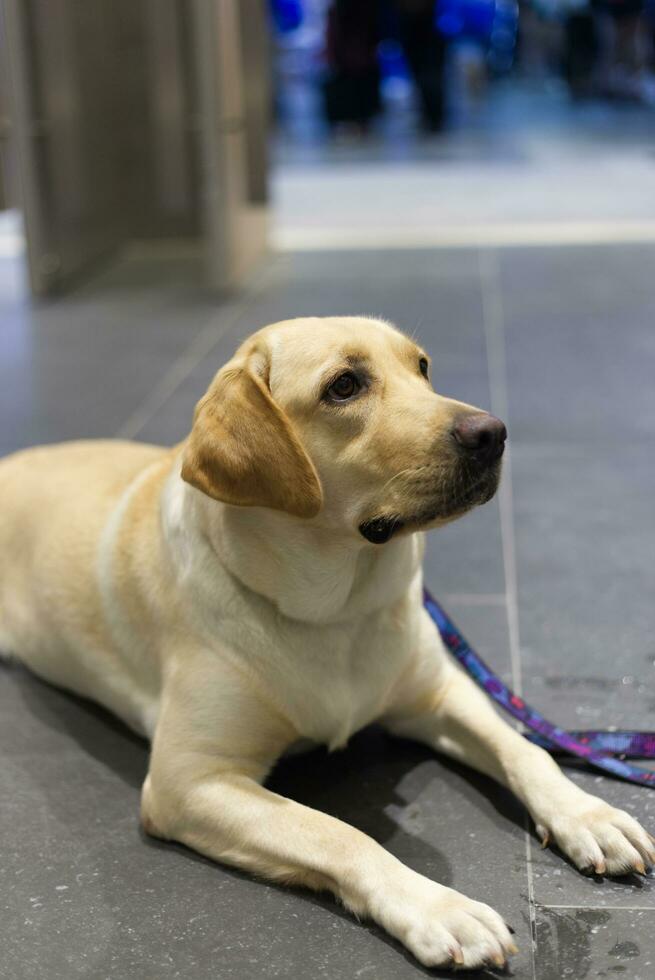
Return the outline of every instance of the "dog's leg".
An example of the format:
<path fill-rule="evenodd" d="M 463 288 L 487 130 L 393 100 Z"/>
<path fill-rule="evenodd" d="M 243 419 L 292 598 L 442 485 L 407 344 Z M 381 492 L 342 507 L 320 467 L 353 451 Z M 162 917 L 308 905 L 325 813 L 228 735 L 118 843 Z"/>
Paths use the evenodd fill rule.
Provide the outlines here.
<path fill-rule="evenodd" d="M 463 671 L 449 661 L 444 669 L 445 652 L 439 637 L 427 614 L 422 610 L 422 648 L 413 676 L 407 678 L 385 722 L 391 731 L 420 741 L 490 776 L 510 789 L 525 805 L 534 821 L 543 845 L 553 840 L 580 870 L 620 875 L 632 871 L 644 873 L 645 866 L 655 864 L 655 842 L 630 815 L 585 792 L 567 778 L 547 752 L 529 742 L 498 715 L 489 699 Z"/>
<path fill-rule="evenodd" d="M 283 883 L 330 891 L 358 916 L 371 917 L 410 950 L 425 966 L 450 965 L 477 967 L 487 964 L 502 965 L 515 948 L 508 930 L 500 916 L 489 907 L 438 884 L 409 869 L 365 834 L 334 818 L 269 791 L 260 785 L 277 756 L 296 734 L 278 712 L 251 685 L 234 676 L 214 678 L 186 663 L 165 693 L 163 709 L 154 738 L 150 770 L 143 789 L 142 820 L 145 831 L 158 837 L 176 840 L 212 858 Z"/>

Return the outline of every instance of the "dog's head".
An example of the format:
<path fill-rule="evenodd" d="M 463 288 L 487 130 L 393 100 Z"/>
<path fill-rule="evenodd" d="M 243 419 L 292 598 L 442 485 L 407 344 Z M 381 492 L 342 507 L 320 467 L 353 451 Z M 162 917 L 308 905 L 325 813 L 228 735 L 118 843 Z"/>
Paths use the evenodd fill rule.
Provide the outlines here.
<path fill-rule="evenodd" d="M 431 386 L 429 356 L 411 340 L 384 321 L 354 317 L 292 319 L 265 328 L 248 339 L 218 373 L 196 409 L 193 428 L 184 448 L 182 478 L 211 497 L 229 504 L 272 508 L 340 530 L 349 529 L 375 543 L 385 543 L 394 533 L 440 525 L 491 499 L 497 488 L 506 433 L 501 421 L 480 410 L 437 394 Z"/>

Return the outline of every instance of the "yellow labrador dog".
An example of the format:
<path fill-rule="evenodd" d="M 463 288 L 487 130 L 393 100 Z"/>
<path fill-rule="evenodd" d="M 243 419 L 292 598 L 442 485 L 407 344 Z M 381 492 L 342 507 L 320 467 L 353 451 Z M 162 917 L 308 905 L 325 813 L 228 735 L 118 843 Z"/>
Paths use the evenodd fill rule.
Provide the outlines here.
<path fill-rule="evenodd" d="M 174 450 L 121 442 L 81 442 L 20 452 L 0 463 L 0 646 L 49 681 L 103 704 L 152 741 L 150 768 L 142 792 L 142 823 L 147 832 L 280 882 L 330 890 L 358 916 L 370 916 L 428 966 L 503 964 L 516 947 L 497 912 L 409 869 L 361 832 L 326 815 L 276 795 L 262 786 L 278 756 L 305 741 L 337 747 L 374 719 L 486 773 L 512 789 L 528 809 L 543 840 L 553 839 L 578 867 L 604 873 L 641 872 L 655 857 L 651 840 L 634 819 L 571 784 L 547 753 L 531 744 L 498 717 L 488 700 L 449 658 L 422 604 L 423 533 L 490 499 L 496 490 L 506 434 L 502 422 L 475 408 L 440 396 L 430 387 L 428 354 L 390 325 L 373 318 L 335 318 L 286 320 L 255 333 L 217 375 L 197 407 L 190 436 Z"/>

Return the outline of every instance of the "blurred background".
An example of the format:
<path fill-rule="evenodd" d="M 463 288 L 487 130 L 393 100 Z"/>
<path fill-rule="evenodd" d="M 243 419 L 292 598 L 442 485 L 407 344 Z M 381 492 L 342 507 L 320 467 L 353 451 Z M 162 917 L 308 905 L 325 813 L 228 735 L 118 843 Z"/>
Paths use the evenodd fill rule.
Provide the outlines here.
<path fill-rule="evenodd" d="M 370 314 L 392 319 L 431 352 L 436 390 L 494 412 L 507 422 L 510 436 L 498 498 L 427 538 L 426 580 L 494 670 L 552 720 L 569 728 L 653 728 L 655 676 L 653 561 L 655 553 L 655 83 L 653 0 L 41 0 L 0 0 L 0 457 L 24 446 L 77 438 L 121 437 L 173 445 L 188 434 L 195 404 L 242 339 L 266 323 L 294 316 Z M 98 709 L 45 685 L 15 665 L 0 669 L 1 980 L 280 978 L 412 980 L 423 973 L 373 926 L 359 924 L 325 897 L 280 889 L 139 836 L 136 822 L 148 747 Z M 327 757 L 322 749 L 278 766 L 270 782 L 278 791 L 341 817 L 369 833 L 414 869 L 498 908 L 517 931 L 516 980 L 568 980 L 591 976 L 651 977 L 655 953 L 654 882 L 598 881 L 579 876 L 554 850 L 541 850 L 522 810 L 498 787 L 416 745 L 393 741 L 374 729 L 357 735 L 347 750 Z M 576 783 L 634 814 L 649 830 L 655 822 L 655 793 L 569 768 Z"/>
<path fill-rule="evenodd" d="M 24 257 L 28 288 L 39 297 L 75 288 L 77 283 L 134 246 L 200 261 L 204 283 L 218 291 L 242 282 L 264 251 L 387 244 L 391 246 L 626 237 L 649 240 L 655 204 L 652 143 L 655 108 L 655 2 L 649 0 L 208 0 L 3 0 L 0 57 L 0 110 L 2 255 Z"/>

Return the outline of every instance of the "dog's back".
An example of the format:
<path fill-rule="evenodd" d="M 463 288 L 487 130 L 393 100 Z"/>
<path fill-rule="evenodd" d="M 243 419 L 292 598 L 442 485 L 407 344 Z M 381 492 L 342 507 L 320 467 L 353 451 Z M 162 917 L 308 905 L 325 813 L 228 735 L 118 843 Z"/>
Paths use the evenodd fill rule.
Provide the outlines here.
<path fill-rule="evenodd" d="M 98 585 L 98 551 L 104 528 L 116 504 L 135 477 L 169 452 L 159 447 L 109 440 L 64 443 L 21 451 L 0 461 L 0 652 L 22 661 L 42 677 L 84 695 L 97 697 L 92 653 L 109 653 Z"/>

